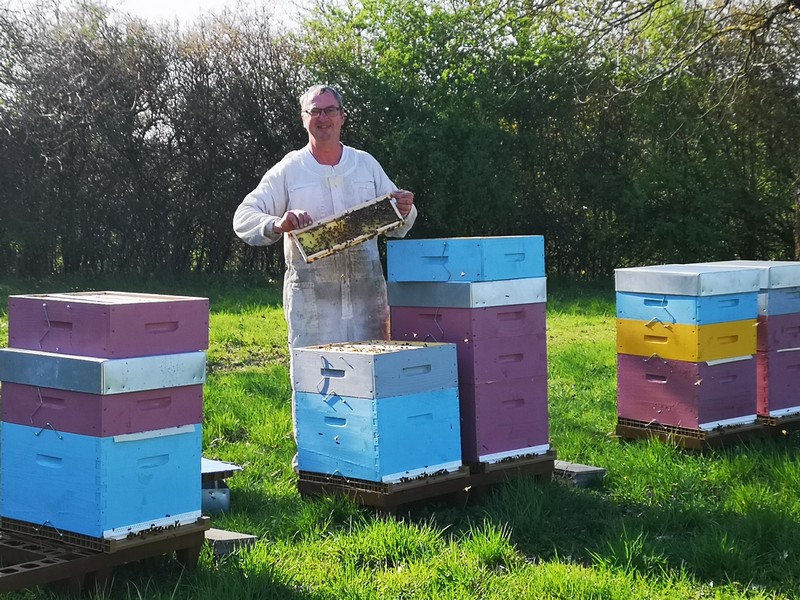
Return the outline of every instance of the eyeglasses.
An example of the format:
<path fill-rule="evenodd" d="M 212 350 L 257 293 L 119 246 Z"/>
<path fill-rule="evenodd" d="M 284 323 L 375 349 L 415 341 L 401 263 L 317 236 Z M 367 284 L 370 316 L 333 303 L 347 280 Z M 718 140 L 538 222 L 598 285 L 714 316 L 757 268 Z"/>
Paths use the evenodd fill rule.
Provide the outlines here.
<path fill-rule="evenodd" d="M 343 107 L 339 106 L 330 106 L 323 109 L 315 108 L 308 110 L 304 110 L 305 113 L 314 118 L 319 117 L 323 112 L 327 117 L 332 117 L 340 113 Z"/>

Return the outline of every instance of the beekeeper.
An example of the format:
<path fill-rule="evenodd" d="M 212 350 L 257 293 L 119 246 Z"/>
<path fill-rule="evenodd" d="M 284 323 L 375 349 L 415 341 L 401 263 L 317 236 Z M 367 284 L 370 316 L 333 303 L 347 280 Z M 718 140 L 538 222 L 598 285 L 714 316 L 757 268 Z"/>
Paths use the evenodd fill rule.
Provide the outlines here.
<path fill-rule="evenodd" d="M 392 195 L 405 222 L 403 226 L 388 233 L 391 237 L 404 237 L 418 216 L 412 192 L 398 189 L 371 155 L 343 144 L 340 140 L 341 130 L 346 118 L 340 92 L 331 87 L 318 85 L 310 88 L 300 98 L 301 118 L 308 135 L 308 144 L 301 149 L 290 152 L 278 163 L 268 170 L 257 187 L 244 198 L 233 217 L 233 227 L 237 236 L 250 245 L 269 245 L 283 238 L 286 267 L 283 291 L 283 298 L 290 348 L 329 343 L 388 338 L 388 310 L 386 284 L 379 258 L 376 238 L 307 264 L 291 239 L 283 234 L 386 194 Z"/>

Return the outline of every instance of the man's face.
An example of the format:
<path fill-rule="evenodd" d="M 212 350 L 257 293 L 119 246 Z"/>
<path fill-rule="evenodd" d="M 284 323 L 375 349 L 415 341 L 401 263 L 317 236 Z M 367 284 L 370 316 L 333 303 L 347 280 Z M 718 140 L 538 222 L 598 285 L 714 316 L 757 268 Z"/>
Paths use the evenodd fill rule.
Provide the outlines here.
<path fill-rule="evenodd" d="M 334 141 L 338 143 L 340 139 L 340 134 L 344 119 L 343 111 L 339 110 L 336 114 L 331 115 L 325 114 L 325 109 L 335 108 L 337 107 L 341 108 L 335 97 L 329 92 L 325 92 L 313 98 L 310 102 L 303 110 L 302 116 L 304 127 L 308 132 L 310 140 L 312 138 L 318 142 Z M 318 116 L 312 116 L 309 112 L 313 112 L 320 111 Z"/>

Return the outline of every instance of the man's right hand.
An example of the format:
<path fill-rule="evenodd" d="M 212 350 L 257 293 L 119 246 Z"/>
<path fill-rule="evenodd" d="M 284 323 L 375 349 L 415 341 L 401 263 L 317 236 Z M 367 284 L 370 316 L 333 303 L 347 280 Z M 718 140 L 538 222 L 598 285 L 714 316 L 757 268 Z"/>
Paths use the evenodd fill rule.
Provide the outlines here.
<path fill-rule="evenodd" d="M 312 218 L 305 210 L 293 209 L 287 212 L 273 224 L 273 231 L 276 233 L 284 233 L 305 227 L 312 223 Z"/>

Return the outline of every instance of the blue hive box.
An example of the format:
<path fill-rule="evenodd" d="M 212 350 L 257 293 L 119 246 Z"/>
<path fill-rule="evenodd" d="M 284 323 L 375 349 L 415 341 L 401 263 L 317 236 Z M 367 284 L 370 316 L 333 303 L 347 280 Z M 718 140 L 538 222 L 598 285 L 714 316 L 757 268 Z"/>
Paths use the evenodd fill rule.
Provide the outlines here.
<path fill-rule="evenodd" d="M 341 396 L 334 394 L 299 392 L 295 393 L 298 460 L 299 470 L 373 482 L 394 483 L 402 480 L 447 471 L 456 471 L 462 466 L 458 390 L 454 387 L 426 392 L 375 399 Z"/>
<path fill-rule="evenodd" d="M 388 281 L 426 281 L 443 282 L 448 281 L 479 282 L 540 277 L 545 277 L 544 254 L 544 238 L 540 236 L 505 236 L 497 237 L 442 238 L 419 240 L 395 240 L 387 242 Z"/>
<path fill-rule="evenodd" d="M 620 292 L 616 292 L 616 312 L 618 318 L 645 321 L 657 320 L 667 324 L 703 325 L 756 318 L 758 313 L 758 291 L 709 296 L 692 296 L 665 294 L 653 294 Z"/>
<path fill-rule="evenodd" d="M 95 437 L 3 422 L 0 426 L 0 517 L 40 525 L 96 538 L 122 539 L 133 533 L 147 529 L 193 523 L 201 516 L 201 426 L 192 425 L 110 437 Z"/>

